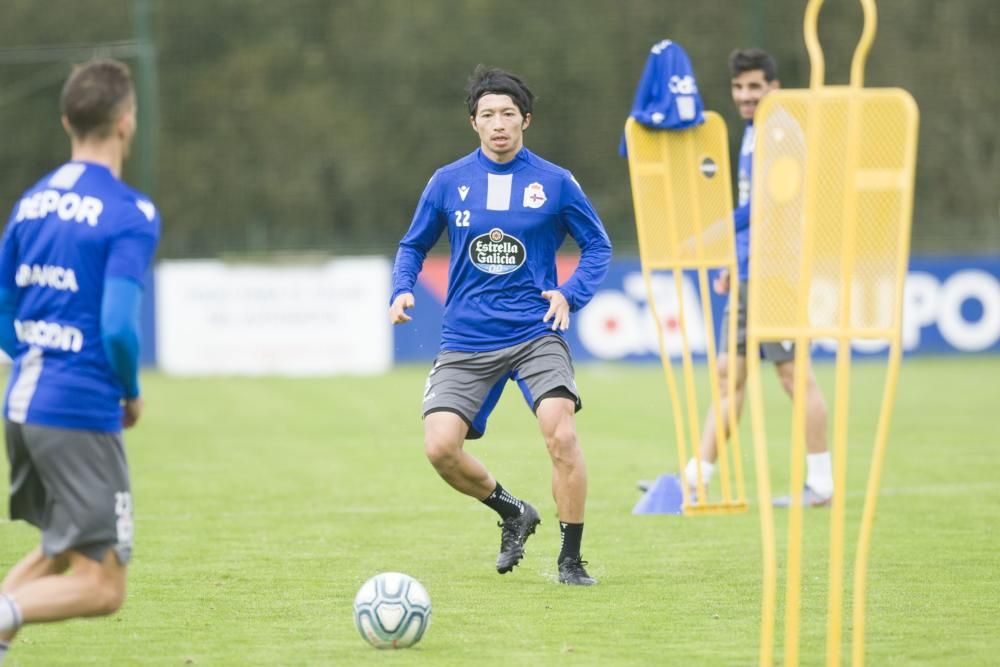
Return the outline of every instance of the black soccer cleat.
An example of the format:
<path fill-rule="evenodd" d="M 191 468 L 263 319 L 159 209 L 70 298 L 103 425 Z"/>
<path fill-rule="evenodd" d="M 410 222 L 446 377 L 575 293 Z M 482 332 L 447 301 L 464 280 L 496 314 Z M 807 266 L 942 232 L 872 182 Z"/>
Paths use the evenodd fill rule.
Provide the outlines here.
<path fill-rule="evenodd" d="M 524 501 L 522 514 L 497 523 L 501 528 L 501 544 L 496 563 L 497 572 L 503 574 L 512 570 L 524 556 L 524 545 L 528 537 L 534 533 L 537 526 L 541 521 L 537 512 L 530 504 Z"/>
<path fill-rule="evenodd" d="M 597 584 L 597 580 L 589 575 L 584 567 L 587 563 L 578 556 L 576 557 L 567 557 L 558 564 L 559 574 L 559 582 L 565 584 L 583 586 L 589 586 Z"/>

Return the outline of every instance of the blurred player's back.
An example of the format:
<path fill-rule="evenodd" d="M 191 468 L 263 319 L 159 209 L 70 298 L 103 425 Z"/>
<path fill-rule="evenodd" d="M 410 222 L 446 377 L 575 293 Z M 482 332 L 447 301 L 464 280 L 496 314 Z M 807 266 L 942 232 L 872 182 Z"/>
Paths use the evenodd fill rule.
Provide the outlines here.
<path fill-rule="evenodd" d="M 28 190 L 16 205 L 7 226 L 8 243 L 0 264 L 2 275 L 13 274 L 20 294 L 15 315 L 18 349 L 8 401 L 8 416 L 15 422 L 29 421 L 49 426 L 113 431 L 119 429 L 121 388 L 107 360 L 102 344 L 99 318 L 105 275 L 120 275 L 141 281 L 144 267 L 158 236 L 159 221 L 153 203 L 117 179 L 106 165 L 74 160 L 61 166 Z"/>

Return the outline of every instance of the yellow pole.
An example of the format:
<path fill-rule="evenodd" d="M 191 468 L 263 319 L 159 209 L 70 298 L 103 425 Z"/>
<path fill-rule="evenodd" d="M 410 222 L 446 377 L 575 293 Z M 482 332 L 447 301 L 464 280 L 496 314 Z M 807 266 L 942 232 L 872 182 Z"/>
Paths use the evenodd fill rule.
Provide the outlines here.
<path fill-rule="evenodd" d="M 886 448 L 892 408 L 894 403 L 901 358 L 901 344 L 898 335 L 891 345 L 887 376 L 866 492 L 855 560 L 853 600 L 852 663 L 853 667 L 862 667 L 864 663 L 864 636 L 865 616 L 866 570 L 881 477 Z"/>
<path fill-rule="evenodd" d="M 647 263 L 644 259 L 642 271 L 647 294 L 647 299 L 652 317 L 654 318 L 659 350 L 664 373 L 670 396 L 673 413 L 679 465 L 681 470 L 686 462 L 686 449 L 683 425 L 683 417 L 680 407 L 680 398 L 674 375 L 670 358 L 666 347 L 662 320 L 656 308 L 652 285 L 651 274 Z M 686 485 L 682 485 L 683 503 L 688 504 Z"/>
<path fill-rule="evenodd" d="M 817 27 L 819 14 L 824 0 L 809 0 L 805 13 L 804 26 L 804 37 L 810 61 L 810 87 L 815 90 L 824 86 L 824 71 L 825 65 L 823 51 L 818 39 L 818 32 Z"/>
<path fill-rule="evenodd" d="M 692 355 L 686 329 L 687 318 L 683 295 L 683 269 L 675 268 L 673 272 L 678 308 L 679 329 L 682 342 L 682 368 L 685 390 L 687 397 L 688 429 L 690 434 L 692 450 L 698 462 L 697 467 L 697 494 L 699 499 L 707 498 L 698 452 L 700 440 L 700 416 L 698 412 Z M 677 232 L 672 228 L 672 234 Z"/>
<path fill-rule="evenodd" d="M 874 40 L 877 28 L 877 12 L 874 0 L 861 0 L 864 16 L 864 24 L 862 33 L 852 58 L 850 84 L 852 87 L 861 88 L 864 84 L 864 68 L 870 48 Z"/>
<path fill-rule="evenodd" d="M 763 574 L 761 612 L 761 637 L 759 659 L 759 667 L 773 667 L 774 630 L 776 611 L 777 572 L 774 515 L 770 494 L 770 485 L 762 388 L 760 378 L 759 339 L 748 330 L 747 342 L 748 386 L 749 391 L 757 484 L 757 492 L 761 526 Z M 750 298 L 751 304 L 757 299 Z"/>
<path fill-rule="evenodd" d="M 805 404 L 810 342 L 808 336 L 799 336 L 795 341 L 795 354 L 790 481 L 790 499 L 789 506 L 785 611 L 785 666 L 792 667 L 798 666 L 801 604 L 801 578 L 803 513 L 802 500 L 805 477 Z"/>
<path fill-rule="evenodd" d="M 737 354 L 737 317 L 730 317 L 727 343 L 729 371 L 727 375 L 727 396 L 729 397 L 727 415 L 729 426 L 730 440 L 736 478 L 738 500 L 741 504 L 746 502 L 746 495 L 743 475 L 742 458 L 736 404 L 734 397 L 736 375 L 734 366 Z M 738 264 L 734 269 L 734 275 L 730 275 L 730 313 L 738 313 L 740 306 Z"/>
<path fill-rule="evenodd" d="M 856 172 L 858 159 L 857 150 L 860 129 L 857 116 L 857 101 L 853 95 L 848 102 L 846 161 L 847 186 L 844 193 L 845 199 L 841 221 L 844 231 L 842 242 L 839 292 L 840 330 L 836 359 L 836 382 L 834 408 L 833 451 L 834 494 L 831 508 L 827 627 L 827 666 L 832 667 L 840 666 L 843 596 L 843 573 L 848 447 L 848 431 L 851 360 L 850 342 L 853 281 L 856 263 L 857 193 L 853 176 Z"/>

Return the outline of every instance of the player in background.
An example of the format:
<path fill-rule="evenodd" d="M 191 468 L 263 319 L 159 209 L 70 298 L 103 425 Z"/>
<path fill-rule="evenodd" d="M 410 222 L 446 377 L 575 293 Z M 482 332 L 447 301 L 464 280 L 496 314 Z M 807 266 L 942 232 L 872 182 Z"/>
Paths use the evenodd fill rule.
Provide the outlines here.
<path fill-rule="evenodd" d="M 16 204 L 4 231 L 0 253 L 0 346 L 14 361 L 4 408 L 7 456 L 10 466 L 10 516 L 34 524 L 41 532 L 41 542 L 5 575 L 0 596 L 0 662 L 21 625 L 113 613 L 122 605 L 133 537 L 132 497 L 121 431 L 135 425 L 144 410 L 138 382 L 139 318 L 143 278 L 158 243 L 160 220 L 150 199 L 121 182 L 121 170 L 136 128 L 136 99 L 130 73 L 124 63 L 96 59 L 72 70 L 61 94 L 62 123 L 71 140 L 71 160 L 41 179 Z"/>
<path fill-rule="evenodd" d="M 587 486 L 586 466 L 577 436 L 574 413 L 581 408 L 569 349 L 561 333 L 569 327 L 571 314 L 588 303 L 607 272 L 612 249 L 600 219 L 571 173 L 537 156 L 523 146 L 523 134 L 532 120 L 533 94 L 519 78 L 507 72 L 479 66 L 470 81 L 467 101 L 471 125 L 482 143 L 476 151 L 436 171 L 423 192 L 410 227 L 400 243 L 394 266 L 390 318 L 395 325 L 412 319 L 404 311 L 414 305 L 413 288 L 427 253 L 447 229 L 451 253 L 440 351 L 428 376 L 423 401 L 425 453 L 437 472 L 453 488 L 486 504 L 501 516 L 501 546 L 495 567 L 500 574 L 511 571 L 524 555 L 524 543 L 541 521 L 535 508 L 511 494 L 463 447 L 466 440 L 480 437 L 508 379 L 517 382 L 538 423 L 552 462 L 552 491 L 559 515 L 562 544 L 557 560 L 560 582 L 573 585 L 593 585 L 580 554 Z M 568 233 L 582 250 L 578 268 L 563 285 L 557 286 L 556 253 Z"/>
<path fill-rule="evenodd" d="M 735 236 L 739 275 L 739 309 L 737 315 L 737 357 L 731 364 L 725 352 L 731 314 L 728 303 L 721 326 L 718 383 L 720 390 L 720 410 L 726 415 L 729 400 L 735 401 L 737 416 L 742 411 L 747 374 L 746 351 L 746 319 L 749 248 L 750 202 L 753 155 L 755 144 L 754 115 L 759 103 L 767 94 L 780 86 L 775 58 L 760 49 L 734 50 L 729 59 L 732 98 L 746 125 L 742 140 L 738 168 L 738 206 L 734 213 Z M 833 491 L 831 460 L 827 445 L 827 409 L 823 394 L 810 367 L 808 372 L 806 392 L 806 420 L 807 475 L 802 504 L 809 506 L 830 505 Z M 774 364 L 783 388 L 792 397 L 794 388 L 794 347 L 789 343 L 763 343 L 762 356 Z M 700 450 L 703 481 L 707 485 L 711 478 L 717 457 L 716 444 L 716 420 L 710 407 L 703 429 Z M 714 281 L 715 292 L 728 295 L 731 277 L 724 270 Z M 697 463 L 693 456 L 686 466 L 685 479 L 690 488 L 696 488 Z M 727 394 L 727 375 L 735 372 L 735 394 L 730 398 Z M 787 506 L 791 500 L 787 495 L 774 499 L 775 506 Z M 724 420 L 725 437 L 729 437 L 728 420 Z"/>

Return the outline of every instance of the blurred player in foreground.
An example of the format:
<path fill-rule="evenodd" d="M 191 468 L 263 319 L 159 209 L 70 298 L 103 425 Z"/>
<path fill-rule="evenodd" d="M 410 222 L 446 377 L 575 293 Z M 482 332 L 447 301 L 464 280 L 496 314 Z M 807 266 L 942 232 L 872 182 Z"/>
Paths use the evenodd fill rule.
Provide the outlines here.
<path fill-rule="evenodd" d="M 14 361 L 5 403 L 6 450 L 10 466 L 10 515 L 31 523 L 41 531 L 41 543 L 6 574 L 0 596 L 0 662 L 21 625 L 113 613 L 122 605 L 133 537 L 132 496 L 121 430 L 135 425 L 144 410 L 138 382 L 139 318 L 143 278 L 158 243 L 160 219 L 150 199 L 121 182 L 122 166 L 136 128 L 136 99 L 129 69 L 115 60 L 95 60 L 73 70 L 61 95 L 62 122 L 71 140 L 71 160 L 41 179 L 17 203 L 4 231 L 0 253 L 0 346 Z"/>
<path fill-rule="evenodd" d="M 577 437 L 574 413 L 581 408 L 569 348 L 561 333 L 569 327 L 571 314 L 586 305 L 605 276 L 611 257 L 611 246 L 600 219 L 575 179 L 568 171 L 538 157 L 523 146 L 523 134 L 532 120 L 533 94 L 519 78 L 505 71 L 478 67 L 470 81 L 467 102 L 472 127 L 482 143 L 478 150 L 436 171 L 423 192 L 408 232 L 401 241 L 394 266 L 390 318 L 396 325 L 412 319 L 404 311 L 414 305 L 412 290 L 426 255 L 447 228 L 451 254 L 441 347 L 428 378 L 423 399 L 425 453 L 441 477 L 453 488 L 486 504 L 501 516 L 501 545 L 495 568 L 501 574 L 511 571 L 524 556 L 524 543 L 541 521 L 535 508 L 509 493 L 464 446 L 465 440 L 479 438 L 508 380 L 516 381 L 537 419 L 552 462 L 552 490 L 560 521 L 562 545 L 557 561 L 560 583 L 589 586 L 597 582 L 587 574 L 580 553 L 587 485 L 586 465 Z M 556 253 L 568 233 L 582 250 L 578 268 L 565 284 L 557 286 Z"/>

